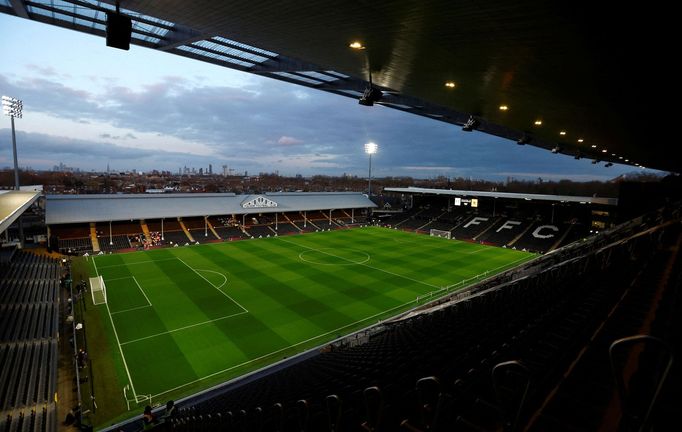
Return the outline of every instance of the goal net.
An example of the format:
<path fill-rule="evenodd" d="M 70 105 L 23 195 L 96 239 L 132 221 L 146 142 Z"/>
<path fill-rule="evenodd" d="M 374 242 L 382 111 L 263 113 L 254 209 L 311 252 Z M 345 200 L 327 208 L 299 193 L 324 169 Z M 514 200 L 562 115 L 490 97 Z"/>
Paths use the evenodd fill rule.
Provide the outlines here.
<path fill-rule="evenodd" d="M 89 279 L 91 291 L 93 302 L 93 304 L 97 305 L 107 303 L 106 288 L 102 276 L 97 277 Z"/>
<path fill-rule="evenodd" d="M 449 239 L 451 238 L 451 232 L 449 231 L 435 229 L 431 229 L 430 232 L 430 236 L 434 236 L 441 237 Z"/>

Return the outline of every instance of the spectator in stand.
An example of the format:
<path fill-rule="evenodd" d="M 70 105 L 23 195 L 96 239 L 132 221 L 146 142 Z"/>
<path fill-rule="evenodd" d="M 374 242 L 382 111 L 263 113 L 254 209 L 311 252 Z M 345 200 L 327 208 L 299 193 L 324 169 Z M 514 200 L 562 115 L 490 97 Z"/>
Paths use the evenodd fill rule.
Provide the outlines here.
<path fill-rule="evenodd" d="M 76 356 L 77 357 L 78 367 L 81 369 L 87 367 L 87 355 L 86 351 L 82 348 L 80 348 Z"/>
<path fill-rule="evenodd" d="M 153 428 L 156 422 L 156 420 L 153 413 L 152 412 L 151 406 L 147 405 L 144 410 L 142 421 L 143 423 L 143 430 L 147 430 Z"/>
<path fill-rule="evenodd" d="M 166 408 L 164 414 L 162 418 L 163 418 L 165 422 L 168 422 L 176 416 L 176 408 L 173 400 L 169 400 L 166 405 Z"/>

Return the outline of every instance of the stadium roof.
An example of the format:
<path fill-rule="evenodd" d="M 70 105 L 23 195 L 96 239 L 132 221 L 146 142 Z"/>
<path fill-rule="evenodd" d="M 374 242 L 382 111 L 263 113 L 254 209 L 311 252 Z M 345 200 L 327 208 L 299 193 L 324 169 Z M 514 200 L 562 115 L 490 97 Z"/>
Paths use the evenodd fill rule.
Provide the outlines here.
<path fill-rule="evenodd" d="M 0 191 L 0 233 L 4 232 L 16 219 L 37 200 L 40 194 L 39 192 L 23 191 Z"/>
<path fill-rule="evenodd" d="M 73 223 L 100 222 L 181 217 L 196 217 L 239 214 L 252 214 L 297 211 L 362 208 L 377 207 L 364 194 L 353 192 L 329 192 L 327 193 L 272 193 L 248 195 L 238 195 L 230 193 L 216 194 L 164 194 L 160 195 L 138 194 L 112 195 L 48 195 L 46 203 L 46 225 Z"/>
<path fill-rule="evenodd" d="M 669 123 L 659 101 L 675 87 L 668 54 L 674 52 L 672 27 L 664 22 L 675 18 L 660 8 L 579 0 L 568 3 L 545 0 L 416 1 L 402 0 L 347 3 L 328 0 L 302 1 L 281 0 L 240 2 L 203 0 L 121 0 L 122 13 L 133 18 L 133 44 L 358 99 L 366 88 L 370 69 L 375 86 L 385 92 L 380 103 L 388 107 L 463 126 L 472 115 L 479 124 L 474 129 L 565 154 L 682 173 L 682 159 L 669 156 Z M 104 37 L 107 11 L 113 11 L 115 0 L 0 0 L 1 12 Z M 361 40 L 365 50 L 350 50 L 349 41 Z"/>
<path fill-rule="evenodd" d="M 439 195 L 460 196 L 481 197 L 502 198 L 546 201 L 561 202 L 571 202 L 597 204 L 614 206 L 618 204 L 618 198 L 586 197 L 559 195 L 535 194 L 501 192 L 479 191 L 451 190 L 411 187 L 403 188 L 397 187 L 395 188 L 384 188 L 384 191 L 411 194 L 420 194 Z"/>

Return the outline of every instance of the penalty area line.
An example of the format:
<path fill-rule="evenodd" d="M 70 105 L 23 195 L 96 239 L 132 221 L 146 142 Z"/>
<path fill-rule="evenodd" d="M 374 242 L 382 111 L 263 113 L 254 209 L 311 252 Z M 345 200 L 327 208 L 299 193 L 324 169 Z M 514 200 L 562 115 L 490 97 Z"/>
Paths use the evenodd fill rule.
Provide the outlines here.
<path fill-rule="evenodd" d="M 137 401 L 137 395 L 130 373 L 120 341 L 113 319 L 108 303 L 107 301 L 103 304 L 105 304 L 115 337 L 124 366 L 133 394 Z M 98 278 L 100 276 L 96 265 L 94 257 L 92 261 Z"/>
<path fill-rule="evenodd" d="M 121 343 L 121 345 L 126 345 L 134 343 L 156 337 L 180 331 L 199 326 L 219 321 L 243 314 L 248 313 L 248 311 L 243 311 L 237 313 L 222 317 L 193 324 L 174 329 L 159 333 L 128 341 Z"/>

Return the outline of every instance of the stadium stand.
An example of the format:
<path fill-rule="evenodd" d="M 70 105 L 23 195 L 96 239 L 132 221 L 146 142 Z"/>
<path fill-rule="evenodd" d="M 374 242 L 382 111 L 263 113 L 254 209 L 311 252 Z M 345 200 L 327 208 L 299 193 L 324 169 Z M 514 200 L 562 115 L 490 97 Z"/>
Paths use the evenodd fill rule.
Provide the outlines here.
<path fill-rule="evenodd" d="M 186 431 L 228 428 L 247 430 L 373 431 L 594 430 L 605 423 L 624 430 L 639 429 L 644 422 L 655 429 L 676 418 L 675 400 L 679 400 L 680 388 L 662 375 L 665 365 L 654 346 L 627 352 L 626 361 L 610 361 L 609 350 L 616 339 L 640 333 L 654 336 L 671 345 L 673 353 L 680 354 L 680 317 L 676 313 L 682 286 L 679 250 L 682 240 L 679 206 L 668 219 L 661 212 L 622 225 L 583 242 L 576 243 L 476 286 L 471 292 L 457 294 L 426 307 L 424 311 L 382 325 L 366 338 L 366 343 L 339 343 L 280 368 L 198 397 L 182 405 L 176 417 L 167 424 L 174 430 Z M 628 393 L 612 377 L 611 366 L 617 376 L 628 369 Z M 660 381 L 665 384 L 658 400 L 652 396 Z M 679 378 L 679 364 L 669 373 Z M 619 406 L 618 391 L 627 399 Z"/>
<path fill-rule="evenodd" d="M 531 225 L 533 221 L 510 218 L 502 218 L 485 233 L 476 238 L 477 240 L 488 244 L 492 244 L 500 246 L 505 246 L 521 234 Z"/>
<path fill-rule="evenodd" d="M 129 239 L 127 235 L 112 235 L 111 237 L 107 235 L 108 236 L 97 236 L 99 242 L 100 250 L 106 252 L 110 251 L 114 251 L 122 249 L 129 249 L 132 247 Z"/>
<path fill-rule="evenodd" d="M 147 220 L 147 224 L 151 232 L 163 233 L 163 241 L 159 237 L 156 243 L 161 245 L 176 244 L 184 245 L 185 243 L 189 243 L 189 240 L 183 231 L 179 223 L 176 219 L 164 219 L 163 223 L 163 227 L 160 219 L 154 220 Z"/>
<path fill-rule="evenodd" d="M 67 254 L 82 254 L 93 250 L 92 242 L 90 238 L 86 238 L 64 239 L 58 238 L 58 246 L 60 253 Z"/>
<path fill-rule="evenodd" d="M 274 229 L 271 229 L 269 225 L 256 225 L 250 226 L 245 227 L 248 233 L 255 238 L 266 237 L 275 235 Z"/>
<path fill-rule="evenodd" d="M 457 239 L 470 240 L 475 238 L 485 232 L 489 228 L 496 224 L 500 219 L 487 214 L 480 213 L 476 213 L 465 219 L 459 226 L 452 230 L 452 236 Z"/>
<path fill-rule="evenodd" d="M 290 223 L 286 222 L 285 223 L 279 222 L 275 228 L 276 231 L 278 235 L 293 234 L 299 234 L 301 231 L 294 225 Z"/>
<path fill-rule="evenodd" d="M 197 241 L 201 243 L 218 240 L 211 230 L 208 228 L 204 218 L 183 218 L 183 222 L 195 241 Z"/>
<path fill-rule="evenodd" d="M 518 249 L 522 249 L 532 251 L 547 251 L 566 233 L 570 226 L 565 224 L 551 224 L 540 221 L 533 224 L 524 232 L 522 237 L 517 241 L 510 245 Z"/>
<path fill-rule="evenodd" d="M 57 260 L 24 252 L 13 253 L 10 263 L 0 266 L 0 363 L 2 367 L 0 374 L 0 431 L 57 431 L 55 398 L 57 366 L 57 341 L 59 317 L 58 309 L 59 265 Z"/>

